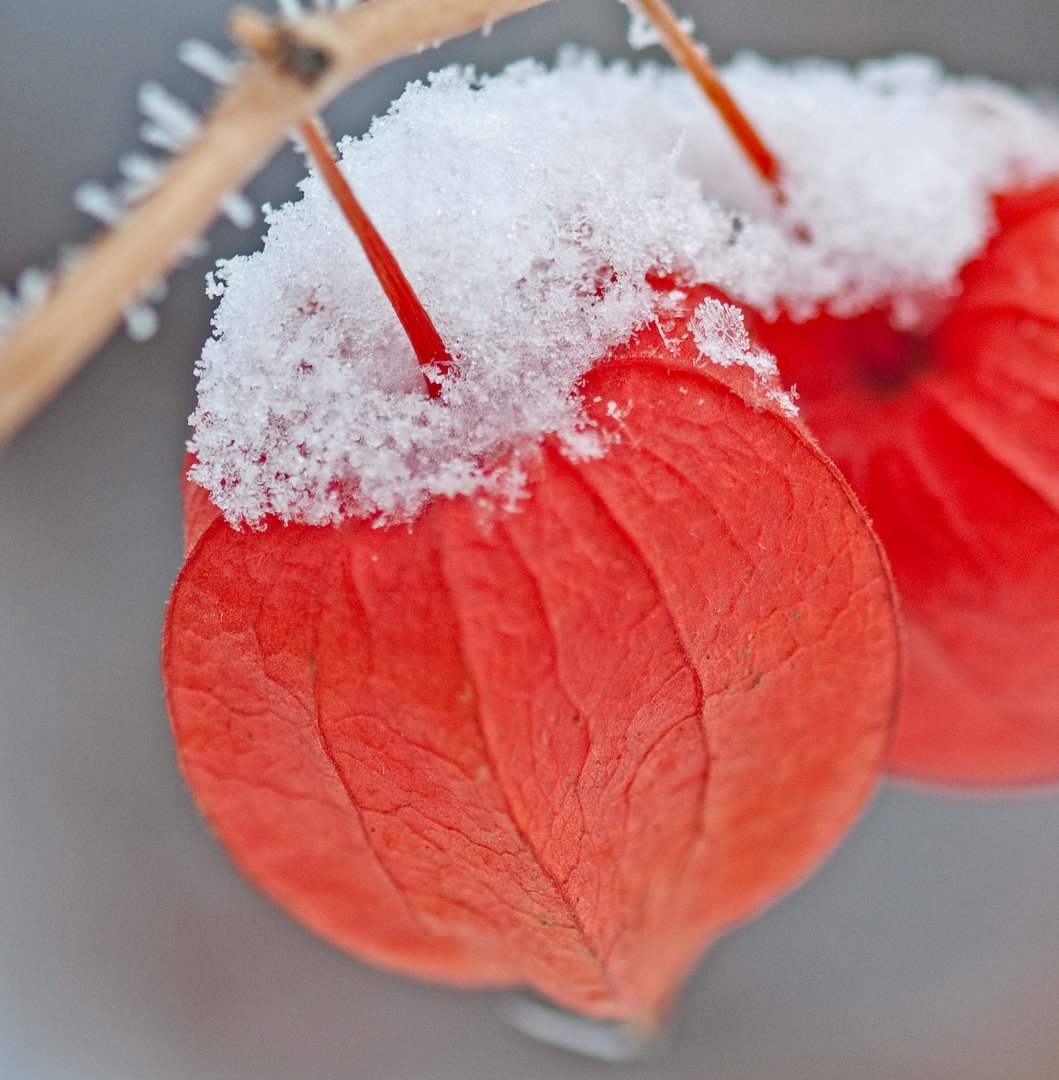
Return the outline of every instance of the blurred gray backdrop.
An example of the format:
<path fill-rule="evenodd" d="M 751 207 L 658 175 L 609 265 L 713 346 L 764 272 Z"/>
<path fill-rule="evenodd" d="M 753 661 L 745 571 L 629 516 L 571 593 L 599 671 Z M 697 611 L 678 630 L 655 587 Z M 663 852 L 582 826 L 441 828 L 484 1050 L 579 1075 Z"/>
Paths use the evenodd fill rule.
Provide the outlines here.
<path fill-rule="evenodd" d="M 158 673 L 158 638 L 166 594 L 180 563 L 179 472 L 195 355 L 209 328 L 201 262 L 178 275 L 156 339 L 141 347 L 116 339 L 52 408 L 0 458 L 0 1077 L 4 1080 L 471 1080 L 603 1078 L 611 1068 L 536 1045 L 500 1023 L 494 997 L 420 985 L 369 968 L 317 941 L 242 882 L 198 818 L 174 765 Z M 1059 1073 L 1059 796 L 973 802 L 892 785 L 884 790 L 850 840 L 815 879 L 760 920 L 725 939 L 707 958 L 681 1004 L 674 1047 L 664 1062 L 616 1070 L 632 1080 L 1053 1080 Z M 76 182 L 114 178 L 118 156 L 135 145 L 135 87 L 153 77 L 200 103 L 205 88 L 175 62 L 176 45 L 191 35 L 221 43 L 227 6 L 219 0 L 1 0 L 0 22 L 0 282 L 91 230 L 69 201 Z M 717 57 L 750 47 L 778 57 L 817 52 L 849 58 L 912 49 L 937 53 L 952 66 L 1024 83 L 1059 83 L 1058 0 L 888 0 L 883 4 L 809 0 L 684 0 Z M 607 56 L 624 54 L 625 14 L 613 0 L 562 0 L 494 30 L 380 72 L 337 104 L 328 115 L 336 131 L 360 131 L 409 79 L 447 61 L 473 62 L 488 70 L 527 53 L 549 58 L 568 39 L 592 44 Z M 251 189 L 256 202 L 289 198 L 300 167 L 288 152 Z M 217 229 L 211 256 L 253 248 L 259 232 Z"/>

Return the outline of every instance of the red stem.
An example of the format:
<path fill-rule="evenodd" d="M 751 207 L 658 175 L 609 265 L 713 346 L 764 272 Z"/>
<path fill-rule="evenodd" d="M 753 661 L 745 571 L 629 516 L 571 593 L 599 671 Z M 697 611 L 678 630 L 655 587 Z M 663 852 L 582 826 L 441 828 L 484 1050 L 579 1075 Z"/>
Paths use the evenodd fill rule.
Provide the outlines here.
<path fill-rule="evenodd" d="M 689 72 L 717 110 L 722 120 L 740 146 L 750 163 L 773 192 L 777 200 L 783 202 L 783 196 L 779 184 L 781 170 L 777 159 L 722 82 L 715 68 L 700 46 L 681 27 L 679 21 L 666 0 L 636 0 L 644 13 L 656 27 L 667 50 L 674 59 Z"/>
<path fill-rule="evenodd" d="M 361 244 L 376 276 L 403 327 L 421 367 L 433 366 L 442 374 L 451 367 L 453 360 L 440 335 L 390 249 L 376 229 L 338 167 L 333 150 L 316 120 L 310 119 L 300 123 L 299 133 L 313 161 Z M 429 397 L 436 398 L 440 395 L 440 384 L 424 371 L 424 380 Z"/>

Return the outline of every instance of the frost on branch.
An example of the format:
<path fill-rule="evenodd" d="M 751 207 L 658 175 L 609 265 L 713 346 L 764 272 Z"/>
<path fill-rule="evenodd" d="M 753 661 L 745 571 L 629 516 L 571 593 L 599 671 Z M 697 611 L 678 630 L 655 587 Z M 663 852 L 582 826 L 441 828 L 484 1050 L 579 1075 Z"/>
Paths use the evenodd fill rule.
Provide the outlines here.
<path fill-rule="evenodd" d="M 912 57 L 864 64 L 854 71 L 818 60 L 777 67 L 747 56 L 725 71 L 726 82 L 783 162 L 787 202 L 778 208 L 684 75 L 651 67 L 636 71 L 570 53 L 553 72 L 527 61 L 484 81 L 453 68 L 412 87 L 362 140 L 342 142 L 342 167 L 412 282 L 457 361 L 439 402 L 426 399 L 410 347 L 342 218 L 315 176 L 305 181 L 301 201 L 270 212 L 263 252 L 219 264 L 214 285 L 223 294 L 199 368 L 200 394 L 191 446 L 200 460 L 193 474 L 232 523 L 258 523 L 267 516 L 318 524 L 355 514 L 407 519 L 435 496 L 482 492 L 517 499 L 521 482 L 520 455 L 533 454 L 543 434 L 556 433 L 575 457 L 605 452 L 582 413 L 577 381 L 612 348 L 658 316 L 664 301 L 646 278 L 710 283 L 732 301 L 806 317 L 823 308 L 845 315 L 883 305 L 908 324 L 950 292 L 958 268 L 981 248 L 992 228 L 990 194 L 1059 171 L 1059 132 L 1053 120 L 1021 96 L 985 81 L 949 79 L 930 61 Z M 748 364 L 761 375 L 770 360 L 747 344 L 724 307 L 702 311 L 688 330 L 713 361 Z"/>
<path fill-rule="evenodd" d="M 32 267 L 21 272 L 13 291 L 0 287 L 0 341 L 10 334 L 17 323 L 29 313 L 43 302 L 51 288 L 53 275 L 43 269 Z"/>
<path fill-rule="evenodd" d="M 627 40 L 630 47 L 636 51 L 662 44 L 663 39 L 655 24 L 641 11 L 636 0 L 621 0 L 629 14 L 629 23 L 627 31 Z M 694 21 L 689 17 L 681 17 L 678 22 L 680 29 L 685 33 L 690 35 L 694 33 L 695 27 Z"/>

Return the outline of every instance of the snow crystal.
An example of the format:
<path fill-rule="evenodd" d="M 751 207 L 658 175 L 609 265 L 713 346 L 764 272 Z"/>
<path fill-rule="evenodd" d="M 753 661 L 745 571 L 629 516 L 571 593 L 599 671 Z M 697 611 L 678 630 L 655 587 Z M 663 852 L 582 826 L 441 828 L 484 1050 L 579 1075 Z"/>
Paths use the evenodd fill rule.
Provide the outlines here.
<path fill-rule="evenodd" d="M 663 44 L 663 39 L 655 23 L 638 7 L 638 0 L 620 0 L 628 8 L 629 22 L 627 33 L 627 41 L 630 47 L 636 51 Z M 685 16 L 678 18 L 678 26 L 685 34 L 692 35 L 695 29 L 694 21 L 690 17 Z"/>
<path fill-rule="evenodd" d="M 15 295 L 5 288 L 0 287 L 0 342 L 8 337 L 21 315 L 20 305 Z"/>
<path fill-rule="evenodd" d="M 127 334 L 132 341 L 140 343 L 148 340 L 154 336 L 158 329 L 159 321 L 157 312 L 147 302 L 137 302 L 126 307 L 123 314 Z"/>
<path fill-rule="evenodd" d="M 132 152 L 121 156 L 119 167 L 124 179 L 120 194 L 123 204 L 128 205 L 144 196 L 156 187 L 162 175 L 162 165 L 156 158 L 137 152 Z"/>
<path fill-rule="evenodd" d="M 120 219 L 124 209 L 122 200 L 98 182 L 87 182 L 78 186 L 74 193 L 74 202 L 78 209 L 105 225 L 112 225 Z"/>
<path fill-rule="evenodd" d="M 692 319 L 691 328 L 695 342 L 701 352 L 703 364 L 710 361 L 726 367 L 736 363 L 744 363 L 753 352 L 749 335 L 742 312 L 735 306 L 713 298 L 707 298 L 697 308 Z"/>
<path fill-rule="evenodd" d="M 198 39 L 190 39 L 183 42 L 178 49 L 178 57 L 189 68 L 216 85 L 225 86 L 233 82 L 238 70 L 238 62 L 209 43 Z"/>
<path fill-rule="evenodd" d="M 141 136 L 145 142 L 169 152 L 179 152 L 198 134 L 201 124 L 198 114 L 189 106 L 158 83 L 148 82 L 141 86 L 138 96 L 139 107 L 147 122 L 141 126 Z"/>
<path fill-rule="evenodd" d="M 753 345 L 743 313 L 737 306 L 709 296 L 697 306 L 689 323 L 689 329 L 700 354 L 699 367 L 712 363 L 727 367 L 737 364 L 749 367 L 763 388 L 766 397 L 775 401 L 787 415 L 797 415 L 793 392 L 786 392 L 776 389 L 779 373 L 776 358 L 770 353 Z"/>
<path fill-rule="evenodd" d="M 44 303 L 52 287 L 53 281 L 53 274 L 41 268 L 31 267 L 21 272 L 12 291 L 0 286 L 0 343 L 10 337 L 19 323 L 27 316 Z"/>
<path fill-rule="evenodd" d="M 650 66 L 635 71 L 571 52 L 552 71 L 525 61 L 490 79 L 452 68 L 412 86 L 362 139 L 341 142 L 341 167 L 420 295 L 457 362 L 438 400 L 427 398 L 412 351 L 344 220 L 317 176 L 304 181 L 300 201 L 266 212 L 269 229 L 261 253 L 219 263 L 210 288 L 222 297 L 198 369 L 201 387 L 190 446 L 199 458 L 192 474 L 232 523 L 258 524 L 267 516 L 319 524 L 358 514 L 384 521 L 412 518 L 432 497 L 479 493 L 518 498 L 525 462 L 546 433 L 555 434 L 575 457 L 604 453 L 604 443 L 585 421 L 576 389 L 581 376 L 610 349 L 657 316 L 660 300 L 647 275 L 712 284 L 732 302 L 803 318 L 824 308 L 844 315 L 886 304 L 907 323 L 951 291 L 958 268 L 980 249 L 991 229 L 990 193 L 1059 172 L 1059 126 L 1026 98 L 987 81 L 947 78 L 931 60 L 903 57 L 850 69 L 817 60 L 777 66 L 755 57 L 741 57 L 723 72 L 726 82 L 783 163 L 786 201 L 780 206 L 757 179 L 699 93 L 683 74 Z M 772 374 L 773 359 L 753 347 L 737 307 L 707 300 L 688 327 L 701 351 L 714 362 L 747 364 L 763 378 Z"/>

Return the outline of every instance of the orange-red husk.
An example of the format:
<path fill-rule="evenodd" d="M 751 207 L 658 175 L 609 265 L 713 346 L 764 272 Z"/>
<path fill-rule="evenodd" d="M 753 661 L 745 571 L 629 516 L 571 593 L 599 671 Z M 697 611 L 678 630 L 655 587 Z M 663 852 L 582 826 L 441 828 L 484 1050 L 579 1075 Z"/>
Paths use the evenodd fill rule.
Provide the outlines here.
<path fill-rule="evenodd" d="M 662 335 L 652 327 L 602 361 L 582 382 L 586 412 L 613 443 L 599 460 L 570 462 L 550 438 L 530 465 L 527 496 L 515 509 L 483 508 L 468 498 L 437 499 L 410 525 L 269 526 L 236 532 L 195 487 L 187 491 L 188 556 L 171 598 L 163 640 L 167 695 L 181 766 L 199 805 L 241 869 L 281 906 L 336 944 L 388 968 L 461 985 L 528 984 L 563 1005 L 596 1016 L 646 1023 L 659 1014 L 708 942 L 797 883 L 828 853 L 869 798 L 887 748 L 899 675 L 893 594 L 883 555 L 845 481 L 793 422 L 759 403 L 760 394 L 742 369 L 695 368 L 696 349 L 681 333 L 695 296 Z"/>
<path fill-rule="evenodd" d="M 961 785 L 1015 786 L 1059 780 L 1059 181 L 997 199 L 998 230 L 986 249 L 961 275 L 959 293 L 935 331 L 920 339 L 895 332 L 882 311 L 848 321 L 824 316 L 801 326 L 784 319 L 756 330 L 778 357 L 785 381 L 797 384 L 803 419 L 861 497 L 891 560 L 905 618 L 908 653 L 907 679 L 890 765 L 900 775 Z"/>

